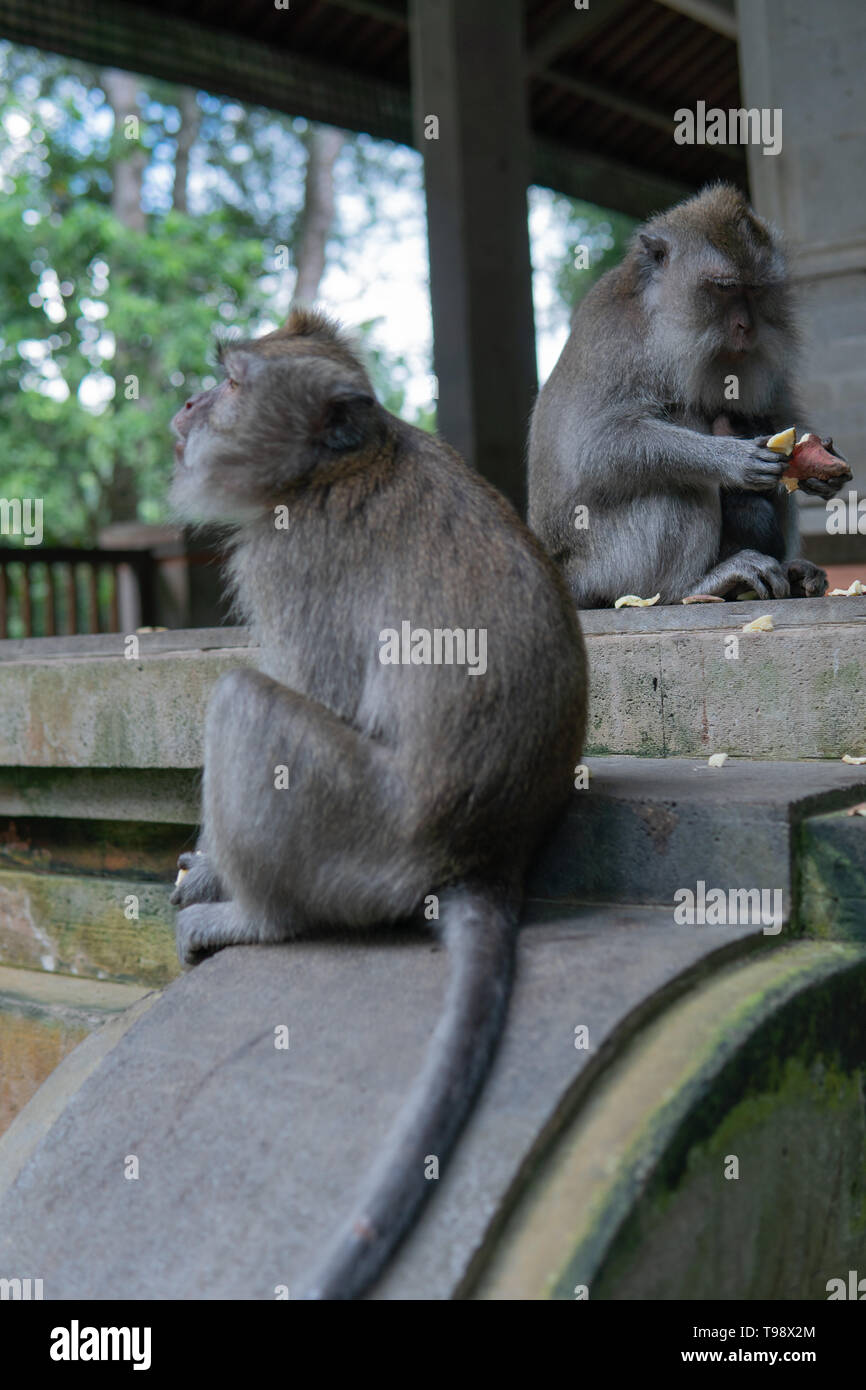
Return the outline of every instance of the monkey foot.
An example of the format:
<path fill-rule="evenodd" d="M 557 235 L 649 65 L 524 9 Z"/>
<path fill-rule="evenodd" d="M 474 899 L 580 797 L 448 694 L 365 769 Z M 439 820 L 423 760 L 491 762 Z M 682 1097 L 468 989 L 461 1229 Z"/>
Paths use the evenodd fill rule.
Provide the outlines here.
<path fill-rule="evenodd" d="M 818 597 L 825 595 L 828 585 L 827 575 L 825 571 L 811 562 L 802 559 L 786 562 L 785 569 L 791 588 L 791 597 Z"/>

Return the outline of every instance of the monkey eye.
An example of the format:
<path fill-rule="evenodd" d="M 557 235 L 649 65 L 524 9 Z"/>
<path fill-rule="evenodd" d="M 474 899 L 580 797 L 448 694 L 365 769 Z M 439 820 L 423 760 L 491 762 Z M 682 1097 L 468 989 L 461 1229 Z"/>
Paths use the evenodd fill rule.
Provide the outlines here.
<path fill-rule="evenodd" d="M 713 290 L 722 294 L 732 294 L 738 292 L 741 287 L 738 281 L 728 279 L 714 278 L 709 280 L 709 284 Z"/>

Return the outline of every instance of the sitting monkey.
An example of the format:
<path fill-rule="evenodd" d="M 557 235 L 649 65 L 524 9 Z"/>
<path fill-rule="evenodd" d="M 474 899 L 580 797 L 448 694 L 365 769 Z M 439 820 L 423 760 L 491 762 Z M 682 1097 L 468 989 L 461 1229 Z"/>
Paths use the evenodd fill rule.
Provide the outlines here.
<path fill-rule="evenodd" d="M 234 527 L 230 568 L 237 604 L 261 649 L 260 670 L 237 669 L 221 677 L 212 695 L 206 719 L 202 838 L 198 852 L 179 859 L 187 873 L 176 888 L 178 954 L 187 964 L 232 943 L 287 941 L 308 929 L 397 923 L 436 901 L 452 964 L 451 984 L 427 1063 L 363 1195 L 358 1214 L 343 1229 L 310 1286 L 313 1298 L 354 1298 L 374 1280 L 431 1186 L 425 1179 L 424 1156 L 434 1152 L 444 1163 L 486 1073 L 504 1021 L 526 863 L 568 797 L 584 731 L 587 684 L 584 648 L 571 598 L 554 565 L 505 500 L 440 440 L 393 417 L 376 402 L 368 375 L 334 325 L 320 315 L 296 310 L 284 327 L 254 342 L 234 343 L 223 352 L 226 380 L 189 400 L 174 419 L 177 462 L 172 500 L 189 519 L 229 521 Z M 460 659 L 484 646 L 485 661 Z"/>
<path fill-rule="evenodd" d="M 578 307 L 571 335 L 535 406 L 529 440 L 529 523 L 562 568 L 579 607 L 609 606 L 622 594 L 659 595 L 666 604 L 696 592 L 721 596 L 752 587 L 761 598 L 824 593 L 827 575 L 812 563 L 798 558 L 794 503 L 780 483 L 786 460 L 765 447 L 767 438 L 798 420 L 790 386 L 796 337 L 791 288 L 780 240 L 734 187 L 716 184 L 637 230 L 624 260 L 600 279 Z M 842 485 L 810 479 L 799 486 L 826 498 Z"/>

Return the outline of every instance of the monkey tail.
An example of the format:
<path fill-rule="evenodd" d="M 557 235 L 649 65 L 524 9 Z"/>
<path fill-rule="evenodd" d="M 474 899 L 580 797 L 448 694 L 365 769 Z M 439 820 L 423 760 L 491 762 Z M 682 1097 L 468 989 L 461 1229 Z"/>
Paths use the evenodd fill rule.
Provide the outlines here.
<path fill-rule="evenodd" d="M 451 975 L 444 1008 L 430 1043 L 424 1066 L 366 1183 L 365 1194 L 354 1215 L 340 1231 L 305 1295 L 310 1299 L 346 1300 L 358 1297 L 375 1280 L 435 1184 L 425 1177 L 425 1166 L 434 1155 L 441 1166 L 451 1152 L 489 1068 L 504 1026 L 513 973 L 519 898 L 508 891 L 460 884 L 439 894 L 442 929 L 450 957 Z"/>

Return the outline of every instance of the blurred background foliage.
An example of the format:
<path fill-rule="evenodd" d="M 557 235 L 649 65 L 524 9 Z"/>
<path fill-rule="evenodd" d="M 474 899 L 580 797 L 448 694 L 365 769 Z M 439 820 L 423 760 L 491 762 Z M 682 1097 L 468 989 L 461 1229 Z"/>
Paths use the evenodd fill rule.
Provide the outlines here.
<path fill-rule="evenodd" d="M 355 326 L 379 395 L 388 408 L 427 428 L 435 427 L 421 159 L 413 150 L 215 96 L 2 43 L 0 59 L 0 495 L 44 498 L 45 543 L 95 545 L 100 528 L 117 520 L 164 521 L 172 455 L 168 421 L 187 395 L 213 383 L 218 338 L 259 334 L 281 321 L 294 299 L 322 302 Z M 632 226 L 629 220 L 536 187 L 529 192 L 539 355 L 546 375 L 566 335 L 571 308 L 601 271 L 617 260 Z M 411 290 L 428 306 L 394 325 L 394 311 L 369 313 L 381 277 L 409 242 L 417 246 Z M 574 268 L 576 245 L 590 248 L 591 269 Z"/>

